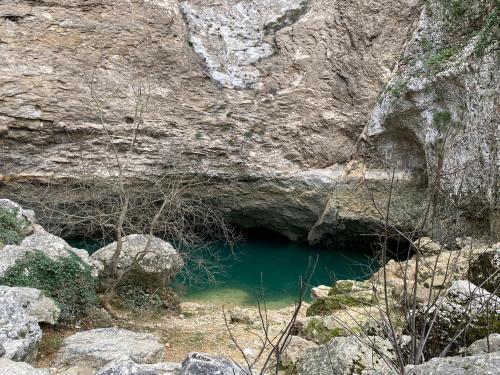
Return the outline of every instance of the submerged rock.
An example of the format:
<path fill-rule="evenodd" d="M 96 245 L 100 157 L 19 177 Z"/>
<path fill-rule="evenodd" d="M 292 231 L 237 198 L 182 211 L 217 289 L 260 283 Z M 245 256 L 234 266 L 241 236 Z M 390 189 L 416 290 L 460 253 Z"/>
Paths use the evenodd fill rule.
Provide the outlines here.
<path fill-rule="evenodd" d="M 298 365 L 298 373 L 301 375 L 348 375 L 360 373 L 365 370 L 385 371 L 389 369 L 389 365 L 390 361 L 395 359 L 392 347 L 388 341 L 375 336 L 361 338 L 354 336 L 338 337 L 333 339 L 327 344 L 314 348 L 308 350 Z M 366 343 L 372 343 L 368 346 Z"/>
<path fill-rule="evenodd" d="M 57 322 L 61 310 L 52 299 L 45 296 L 42 291 L 33 288 L 19 287 L 0 286 L 0 299 L 3 297 L 8 297 L 19 303 L 29 317 L 34 319 L 38 322 L 43 322 L 53 324 Z"/>
<path fill-rule="evenodd" d="M 15 302 L 11 297 L 4 296 L 0 298 L 0 343 L 3 347 L 5 351 L 3 357 L 17 361 L 32 362 L 36 357 L 38 346 L 42 337 L 42 332 L 36 321 L 30 318 L 25 312 L 19 303 Z"/>
<path fill-rule="evenodd" d="M 79 332 L 66 338 L 63 342 L 62 346 L 57 355 L 56 362 L 59 366 L 72 366 L 77 365 L 98 368 L 118 358 L 126 356 L 138 364 L 145 363 L 155 363 L 163 360 L 165 348 L 152 334 L 144 333 L 137 333 L 123 329 L 111 328 L 102 328 Z"/>
<path fill-rule="evenodd" d="M 221 375 L 250 375 L 250 372 L 241 367 L 232 361 L 224 357 L 194 352 L 189 354 L 182 364 L 181 375 L 212 375 L 216 374 Z"/>
<path fill-rule="evenodd" d="M 30 364 L 22 362 L 13 361 L 7 358 L 0 358 L 0 374 L 5 375 L 49 375 L 49 370 L 45 369 L 37 369 L 33 368 Z"/>

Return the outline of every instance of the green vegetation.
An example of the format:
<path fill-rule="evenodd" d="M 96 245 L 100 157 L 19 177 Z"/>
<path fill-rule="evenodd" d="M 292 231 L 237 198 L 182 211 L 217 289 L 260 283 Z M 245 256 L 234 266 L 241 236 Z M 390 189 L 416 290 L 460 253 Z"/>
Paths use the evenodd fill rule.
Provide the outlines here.
<path fill-rule="evenodd" d="M 340 336 L 345 336 L 349 334 L 347 331 L 339 327 L 337 327 L 330 329 L 325 326 L 324 322 L 318 319 L 311 319 L 308 323 L 303 329 L 302 333 L 305 338 L 319 344 L 324 344 L 330 341 L 332 338 Z"/>
<path fill-rule="evenodd" d="M 402 97 L 403 95 L 407 90 L 407 81 L 405 80 L 399 79 L 391 85 L 387 87 L 386 91 L 391 95 L 398 98 Z"/>
<path fill-rule="evenodd" d="M 29 252 L 24 258 L 17 261 L 15 265 L 9 269 L 5 276 L 0 280 L 0 284 L 12 286 L 30 287 L 40 289 L 55 300 L 61 309 L 61 314 L 60 318 L 62 321 L 71 322 L 84 315 L 89 309 L 97 304 L 96 285 L 96 279 L 92 276 L 90 267 L 86 264 L 76 255 L 72 253 L 67 257 L 56 260 L 51 259 L 41 251 Z"/>
<path fill-rule="evenodd" d="M 119 300 L 122 306 L 129 309 L 146 310 L 158 310 L 162 308 L 163 304 L 162 300 L 159 294 L 155 293 L 149 293 L 139 286 L 130 284 L 120 286 L 117 290 Z"/>
<path fill-rule="evenodd" d="M 450 60 L 453 56 L 459 52 L 462 46 L 454 46 L 450 47 L 445 47 L 434 52 L 431 52 L 425 61 L 425 65 L 432 73 L 436 73 L 443 70 L 444 64 Z"/>
<path fill-rule="evenodd" d="M 24 236 L 24 231 L 26 226 L 26 222 L 17 218 L 15 214 L 11 211 L 0 207 L 0 248 L 3 245 L 19 244 L 22 240 Z"/>

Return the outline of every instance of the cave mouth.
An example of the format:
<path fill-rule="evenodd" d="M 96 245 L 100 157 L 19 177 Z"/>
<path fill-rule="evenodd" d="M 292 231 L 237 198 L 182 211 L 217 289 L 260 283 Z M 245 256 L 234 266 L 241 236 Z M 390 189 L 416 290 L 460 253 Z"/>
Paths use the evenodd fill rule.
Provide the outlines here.
<path fill-rule="evenodd" d="M 313 245 L 302 242 L 293 242 L 281 234 L 265 228 L 240 228 L 243 239 L 232 247 L 221 243 L 211 245 L 221 263 L 222 271 L 213 283 L 190 283 L 188 278 L 182 276 L 177 280 L 176 289 L 185 301 L 206 302 L 225 305 L 254 306 L 265 297 L 266 305 L 271 308 L 280 308 L 288 306 L 297 300 L 299 293 L 299 278 L 304 277 L 311 264 L 316 264 L 304 297 L 308 303 L 311 299 L 310 288 L 320 285 L 330 286 L 337 280 L 345 279 L 358 280 L 368 280 L 379 268 L 380 238 L 376 236 L 355 236 L 353 232 L 339 233 L 343 236 L 336 246 L 333 242 Z M 391 238 L 388 242 L 388 257 L 394 259 L 407 258 L 408 244 Z"/>

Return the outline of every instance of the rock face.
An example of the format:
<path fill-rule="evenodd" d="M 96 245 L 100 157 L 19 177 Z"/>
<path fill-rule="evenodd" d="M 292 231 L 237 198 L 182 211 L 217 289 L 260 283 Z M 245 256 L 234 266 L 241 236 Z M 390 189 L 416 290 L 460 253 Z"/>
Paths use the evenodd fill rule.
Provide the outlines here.
<path fill-rule="evenodd" d="M 366 339 L 373 343 L 373 346 L 376 350 L 363 343 L 355 336 L 338 337 L 331 340 L 328 344 L 320 346 L 317 348 L 308 350 L 298 365 L 298 373 L 302 375 L 347 375 L 355 373 L 360 373 L 364 370 L 372 370 L 381 371 L 388 370 L 390 361 L 395 359 L 392 348 L 389 342 L 376 336 L 368 337 Z"/>
<path fill-rule="evenodd" d="M 160 362 L 163 358 L 165 349 L 152 334 L 141 333 L 137 333 L 122 329 L 110 328 L 103 328 L 79 332 L 65 339 L 56 359 L 57 364 L 61 366 L 71 366 L 76 365 L 97 368 L 101 367 L 114 360 L 123 356 L 127 356 L 136 363 L 153 363 Z"/>
<path fill-rule="evenodd" d="M 450 344 L 450 353 L 456 352 L 462 344 L 468 345 L 480 338 L 486 336 L 490 329 L 497 330 L 500 319 L 500 298 L 467 281 L 455 281 L 443 296 L 439 297 L 433 305 L 429 306 L 425 304 L 418 309 L 416 316 L 417 329 L 421 331 L 422 327 L 431 327 L 427 347 L 431 356 L 436 356 Z M 490 321 L 492 326 L 488 328 Z"/>
<path fill-rule="evenodd" d="M 20 305 L 11 298 L 3 296 L 0 299 L 0 343 L 3 347 L 5 351 L 4 358 L 19 361 L 32 362 L 35 358 L 38 346 L 42 337 L 42 332 L 36 321 L 29 318 Z"/>
<path fill-rule="evenodd" d="M 181 257 L 171 244 L 155 237 L 148 237 L 147 235 L 133 234 L 123 238 L 122 250 L 118 259 L 118 268 L 122 269 L 126 269 L 132 266 L 139 257 L 143 257 L 134 268 L 134 270 L 145 276 L 152 275 L 165 274 L 169 279 L 173 279 L 178 272 L 183 267 L 183 262 Z M 110 261 L 117 247 L 117 243 L 115 242 L 96 251 L 91 257 L 99 263 L 101 269 Z"/>
<path fill-rule="evenodd" d="M 6 358 L 0 358 L 0 374 L 11 375 L 49 375 L 49 371 L 45 369 L 35 369 L 30 365 L 26 363 L 20 362 L 16 362 Z"/>
<path fill-rule="evenodd" d="M 5 298 L 11 299 L 18 303 L 24 310 L 28 317 L 33 319 L 38 322 L 43 322 L 53 324 L 57 322 L 60 313 L 60 309 L 51 298 L 46 297 L 40 290 L 32 288 L 0 286 L 0 299 Z"/>
<path fill-rule="evenodd" d="M 498 175 L 500 161 L 497 142 L 500 131 L 498 100 L 500 60 L 498 54 L 498 23 L 493 20 L 498 11 L 495 1 L 463 1 L 454 8 L 445 0 L 428 0 L 423 8 L 417 26 L 391 79 L 375 109 L 367 126 L 366 133 L 382 158 L 397 165 L 425 169 L 431 181 L 435 181 L 436 172 L 441 175 L 440 185 L 445 192 L 463 197 L 460 201 L 460 206 L 475 212 L 479 202 L 491 206 L 491 224 L 497 222 L 499 180 Z"/>
<path fill-rule="evenodd" d="M 134 126 L 134 89 L 143 84 L 143 92 L 149 92 L 136 149 L 129 158 L 129 168 L 137 175 L 160 175 L 173 166 L 181 173 L 190 172 L 210 179 L 222 196 L 231 219 L 245 225 L 257 225 L 265 217 L 264 225 L 290 236 L 306 239 L 309 231 L 315 226 L 314 239 L 320 236 L 325 218 L 372 218 L 369 201 L 358 188 L 366 166 L 348 163 L 355 155 L 355 145 L 384 85 L 388 80 L 419 10 L 419 0 L 389 0 L 382 3 L 375 0 L 276 0 L 272 1 L 200 0 L 179 1 L 125 0 L 38 2 L 15 0 L 0 4 L 1 65 L 0 76 L 0 178 L 5 181 L 46 181 L 50 178 L 79 178 L 89 165 L 103 171 L 108 139 L 90 94 L 89 78 L 94 71 L 94 92 L 102 104 L 103 118 L 121 152 L 127 148 Z M 366 171 L 370 179 L 388 181 L 381 169 Z M 337 191 L 326 212 L 324 205 L 333 189 Z"/>
<path fill-rule="evenodd" d="M 210 375 L 214 374 L 227 375 L 250 375 L 250 373 L 230 360 L 220 356 L 215 356 L 202 353 L 190 353 L 182 364 L 181 375 Z"/>

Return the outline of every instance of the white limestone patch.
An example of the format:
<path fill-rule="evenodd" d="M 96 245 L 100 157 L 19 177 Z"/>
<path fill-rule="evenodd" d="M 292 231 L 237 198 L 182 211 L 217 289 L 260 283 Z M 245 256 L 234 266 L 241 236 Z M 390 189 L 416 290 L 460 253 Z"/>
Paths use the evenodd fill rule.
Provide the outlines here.
<path fill-rule="evenodd" d="M 254 65 L 259 61 L 273 55 L 276 50 L 274 35 L 276 31 L 295 22 L 306 10 L 307 0 L 277 0 L 245 1 L 237 2 L 230 0 L 226 0 L 218 5 L 199 5 L 191 1 L 182 2 L 181 9 L 187 22 L 189 30 L 189 41 L 196 53 L 204 59 L 208 72 L 212 79 L 227 87 L 242 88 L 251 88 L 260 78 L 260 70 Z"/>

